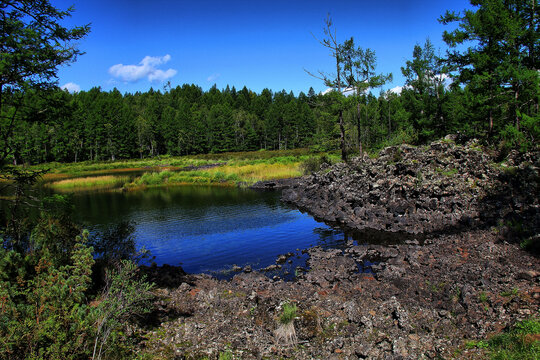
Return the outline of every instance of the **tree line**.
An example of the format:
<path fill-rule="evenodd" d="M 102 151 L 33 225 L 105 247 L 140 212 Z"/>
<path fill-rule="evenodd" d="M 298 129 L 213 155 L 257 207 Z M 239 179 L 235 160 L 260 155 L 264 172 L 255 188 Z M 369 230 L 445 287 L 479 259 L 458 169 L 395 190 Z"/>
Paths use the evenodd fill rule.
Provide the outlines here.
<path fill-rule="evenodd" d="M 0 140 L 10 150 L 9 159 L 14 164 L 33 164 L 53 161 L 72 162 L 87 160 L 109 160 L 166 155 L 189 155 L 205 153 L 285 149 L 310 147 L 318 151 L 342 150 L 342 155 L 399 143 L 423 144 L 451 133 L 459 133 L 466 137 L 476 137 L 492 144 L 524 149 L 537 145 L 539 134 L 539 9 L 534 0 L 471 2 L 478 8 L 460 13 L 448 12 L 439 19 L 442 24 L 457 23 L 458 29 L 442 34 L 450 49 L 443 57 L 429 39 L 415 46 L 409 60 L 400 68 L 406 82 L 400 92 L 378 90 L 391 78 L 393 74 L 377 74 L 375 51 L 355 46 L 354 38 L 339 42 L 331 18 L 326 19 L 322 44 L 330 50 L 336 64 L 332 72 L 320 72 L 316 76 L 331 90 L 319 95 L 312 88 L 295 96 L 292 92 L 265 90 L 258 94 L 244 87 L 239 91 L 228 86 L 221 90 L 215 86 L 204 92 L 199 86 L 187 84 L 163 90 L 122 94 L 116 89 L 106 92 L 98 88 L 71 94 L 56 88 L 34 90 L 12 89 L 3 93 L 4 105 L 2 111 L 4 120 L 19 109 L 13 128 L 8 130 L 5 120 L 1 129 L 7 133 L 12 130 L 12 136 Z"/>
<path fill-rule="evenodd" d="M 228 86 L 221 90 L 215 86 L 204 92 L 199 86 L 186 84 L 165 90 L 121 94 L 117 89 L 108 92 L 97 88 L 72 94 L 59 90 L 26 93 L 23 100 L 29 110 L 24 120 L 17 121 L 11 141 L 11 161 L 16 164 L 32 164 L 55 161 L 66 162 L 110 160 L 168 155 L 174 156 L 224 152 L 286 149 L 310 147 L 317 151 L 332 151 L 340 148 L 340 127 L 343 126 L 344 142 L 347 152 L 357 152 L 401 143 L 422 144 L 452 133 L 456 133 L 511 147 L 521 146 L 525 148 L 537 143 L 539 134 L 538 91 L 537 70 L 530 71 L 529 78 L 516 80 L 518 84 L 500 83 L 491 94 L 479 88 L 477 82 L 463 86 L 458 75 L 451 79 L 447 59 L 439 58 L 429 38 L 424 44 L 415 46 L 411 57 L 401 69 L 406 81 L 400 93 L 382 90 L 375 96 L 374 76 L 360 77 L 366 88 L 346 88 L 344 80 L 341 92 L 333 91 L 317 95 L 313 89 L 297 96 L 284 90 L 275 93 L 267 88 L 257 94 L 245 87 L 239 91 Z M 370 50 L 374 65 L 374 53 Z"/>
<path fill-rule="evenodd" d="M 442 34 L 449 47 L 446 56 L 441 56 L 429 39 L 414 47 L 411 58 L 400 68 L 406 82 L 400 93 L 378 90 L 393 74 L 376 74 L 376 56 L 373 50 L 356 47 L 353 38 L 340 43 L 330 18 L 326 19 L 322 44 L 329 49 L 336 62 L 336 67 L 332 73 L 321 72 L 319 77 L 332 91 L 317 95 L 312 88 L 296 96 L 291 92 L 264 89 L 260 94 L 243 87 L 239 92 L 233 86 L 220 90 L 215 86 L 206 92 L 196 85 L 185 85 L 163 90 L 122 94 L 116 89 L 106 92 L 98 88 L 71 94 L 57 88 L 31 89 L 13 88 L 3 92 L 2 119 L 17 118 L 13 124 L 2 121 L 2 132 L 13 135 L 0 139 L 4 148 L 9 148 L 9 160 L 14 164 L 33 164 L 53 161 L 72 162 L 87 160 L 108 160 L 165 155 L 186 155 L 235 151 L 269 150 L 308 147 L 324 151 L 342 148 L 342 154 L 404 142 L 422 144 L 451 133 L 460 133 L 467 137 L 477 137 L 493 144 L 526 148 L 537 143 L 539 134 L 539 10 L 534 1 L 511 1 L 491 0 L 471 3 L 479 8 L 461 13 L 448 12 L 439 19 L 443 24 L 458 23 L 458 29 Z M 457 45 L 468 45 L 464 50 L 457 50 Z"/>

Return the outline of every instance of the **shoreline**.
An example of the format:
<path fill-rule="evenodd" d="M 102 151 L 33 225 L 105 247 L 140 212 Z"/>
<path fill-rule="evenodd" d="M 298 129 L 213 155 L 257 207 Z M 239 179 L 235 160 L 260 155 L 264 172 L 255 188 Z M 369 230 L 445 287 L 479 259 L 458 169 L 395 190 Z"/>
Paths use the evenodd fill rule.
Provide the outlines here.
<path fill-rule="evenodd" d="M 319 247 L 307 249 L 309 269 L 292 281 L 271 279 L 259 271 L 241 271 L 229 280 L 218 280 L 206 274 L 182 274 L 178 282 L 159 288 L 160 327 L 148 330 L 148 339 L 144 344 L 144 350 L 163 355 L 172 349 L 177 356 L 197 358 L 205 356 L 213 357 L 227 349 L 244 359 L 281 356 L 298 359 L 320 358 L 403 358 L 407 359 L 444 357 L 473 358 L 483 353 L 483 349 L 466 347 L 467 342 L 481 340 L 504 329 L 518 321 L 535 318 L 540 304 L 540 272 L 540 259 L 503 240 L 500 233 L 484 230 L 474 230 L 452 235 L 438 235 L 421 245 L 414 242 L 398 245 L 348 245 L 343 251 L 335 249 L 324 250 Z M 285 301 L 297 304 L 299 311 L 295 323 L 298 344 L 276 344 L 273 332 L 276 328 L 281 306 Z M 358 273 L 357 261 L 378 260 L 373 273 Z M 169 279 L 174 279 L 175 270 L 168 266 Z"/>
<path fill-rule="evenodd" d="M 284 192 L 282 199 L 327 222 L 361 230 L 367 228 L 390 231 L 403 231 L 411 237 L 398 244 L 364 245 L 349 241 L 344 249 L 325 249 L 314 247 L 301 251 L 308 254 L 307 267 L 292 281 L 272 278 L 250 268 L 243 269 L 229 280 L 218 280 L 206 274 L 187 275 L 175 285 L 158 289 L 159 326 L 147 329 L 142 349 L 162 357 L 217 358 L 225 351 L 241 359 L 280 358 L 309 359 L 391 359 L 446 358 L 469 359 L 486 358 L 487 349 L 474 345 L 524 320 L 539 321 L 540 295 L 540 257 L 525 250 L 512 239 L 523 237 L 510 222 L 499 223 L 493 219 L 525 219 L 533 232 L 538 223 L 538 199 L 530 193 L 538 181 L 538 167 L 528 160 L 510 158 L 508 162 L 517 175 L 494 167 L 491 160 L 470 145 L 463 147 L 445 141 L 432 144 L 427 150 L 403 146 L 385 149 L 379 158 L 351 164 L 336 164 L 323 172 L 293 181 Z M 299 310 L 293 324 L 297 342 L 286 342 L 276 333 L 284 304 L 295 304 Z M 389 197 L 382 194 L 378 176 L 400 192 Z M 423 187 L 411 182 L 411 170 L 422 169 Z M 380 209 L 367 218 L 362 218 L 362 209 Z M 537 230 L 529 239 L 532 244 L 539 242 Z M 437 206 L 428 211 L 417 209 L 429 209 L 435 197 Z M 276 259 L 276 266 L 287 257 Z"/>

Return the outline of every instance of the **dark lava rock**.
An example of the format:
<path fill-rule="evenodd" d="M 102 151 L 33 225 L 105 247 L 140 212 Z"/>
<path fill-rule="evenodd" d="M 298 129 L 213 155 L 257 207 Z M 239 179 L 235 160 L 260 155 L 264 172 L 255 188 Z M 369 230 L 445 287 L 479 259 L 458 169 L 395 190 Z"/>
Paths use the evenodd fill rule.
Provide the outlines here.
<path fill-rule="evenodd" d="M 394 146 L 382 150 L 378 158 L 372 159 L 368 157 L 352 158 L 348 164 L 338 163 L 326 170 L 303 178 L 290 188 L 283 191 L 281 200 L 291 203 L 325 221 L 344 225 L 353 229 L 371 229 L 395 232 L 429 233 L 460 229 L 485 224 L 494 225 L 501 221 L 515 221 L 516 214 L 524 218 L 537 230 L 540 226 L 540 207 L 537 192 L 540 185 L 539 176 L 540 158 L 537 153 L 521 155 L 513 153 L 509 158 L 508 165 L 495 166 L 492 158 L 480 150 L 475 143 L 471 142 L 464 146 L 456 145 L 449 138 L 424 147 Z"/>
<path fill-rule="evenodd" d="M 266 181 L 260 181 L 250 186 L 250 188 L 260 190 L 271 190 L 284 189 L 289 188 L 298 182 L 299 178 L 291 178 L 287 179 L 281 179 Z"/>
<path fill-rule="evenodd" d="M 290 252 L 289 253 L 280 255 L 278 257 L 276 260 L 277 265 L 278 264 L 282 264 L 286 262 L 288 258 L 294 256 L 294 253 Z"/>

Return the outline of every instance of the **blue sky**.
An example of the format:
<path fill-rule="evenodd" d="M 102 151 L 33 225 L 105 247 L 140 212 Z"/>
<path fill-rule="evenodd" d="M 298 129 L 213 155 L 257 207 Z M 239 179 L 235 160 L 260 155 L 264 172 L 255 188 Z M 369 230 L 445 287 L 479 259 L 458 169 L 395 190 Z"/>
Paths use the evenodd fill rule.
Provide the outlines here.
<path fill-rule="evenodd" d="M 195 1 L 135 0 L 51 0 L 56 7 L 63 9 L 73 5 L 76 11 L 64 24 L 69 26 L 91 23 L 91 33 L 77 45 L 87 53 L 69 66 L 61 68 L 59 75 L 59 85 L 73 84 L 70 88 L 86 90 L 98 85 L 104 90 L 117 88 L 122 92 L 147 91 L 151 87 L 161 90 L 168 80 L 173 87 L 186 83 L 199 85 L 206 91 L 215 83 L 219 89 L 229 85 L 240 89 L 244 86 L 259 93 L 264 87 L 276 91 L 307 92 L 311 86 L 318 92 L 326 90 L 321 81 L 311 77 L 303 70 L 332 72 L 332 60 L 328 51 L 314 39 L 313 35 L 322 38 L 324 21 L 328 12 L 333 19 L 339 42 L 354 36 L 356 44 L 364 48 L 370 48 L 377 53 L 377 72 L 393 73 L 395 79 L 386 88 L 403 85 L 404 80 L 400 70 L 407 59 L 411 59 L 415 43 L 423 44 L 428 37 L 443 54 L 447 50 L 442 40 L 442 32 L 448 28 L 438 23 L 436 19 L 448 9 L 459 11 L 470 6 L 468 0 L 453 0 L 419 1 L 413 0 L 357 1 L 293 1 L 226 1 L 204 0 Z"/>

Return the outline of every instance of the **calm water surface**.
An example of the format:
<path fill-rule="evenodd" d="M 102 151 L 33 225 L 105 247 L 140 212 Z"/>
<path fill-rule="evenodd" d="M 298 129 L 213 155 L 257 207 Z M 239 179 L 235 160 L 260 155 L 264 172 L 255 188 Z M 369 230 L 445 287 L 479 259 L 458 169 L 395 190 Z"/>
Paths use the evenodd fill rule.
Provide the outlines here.
<path fill-rule="evenodd" d="M 92 230 L 113 226 L 120 221 L 127 220 L 134 222 L 137 245 L 150 250 L 156 264 L 181 265 L 188 273 L 208 273 L 225 272 L 235 264 L 240 266 L 251 265 L 255 270 L 273 264 L 278 255 L 316 245 L 327 247 L 338 247 L 344 244 L 347 235 L 315 220 L 310 216 L 279 202 L 280 192 L 263 192 L 246 189 L 192 186 L 169 187 L 130 192 L 97 192 L 74 195 L 76 218 Z"/>

